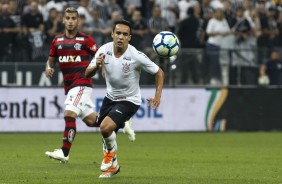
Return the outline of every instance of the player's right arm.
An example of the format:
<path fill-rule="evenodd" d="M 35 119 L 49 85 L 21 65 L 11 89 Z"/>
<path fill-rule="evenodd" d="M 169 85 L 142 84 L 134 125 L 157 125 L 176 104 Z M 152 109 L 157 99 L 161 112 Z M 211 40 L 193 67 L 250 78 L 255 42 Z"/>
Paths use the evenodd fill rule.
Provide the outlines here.
<path fill-rule="evenodd" d="M 86 78 L 90 78 L 94 76 L 101 67 L 102 70 L 102 74 L 104 78 L 104 64 L 105 54 L 103 53 L 106 53 L 105 49 L 105 45 L 102 45 L 98 50 L 88 66 L 85 71 L 85 76 Z"/>
<path fill-rule="evenodd" d="M 96 55 L 92 60 L 88 67 L 86 68 L 85 72 L 85 76 L 86 78 L 90 78 L 95 75 L 97 71 L 101 68 L 103 68 L 104 58 L 105 60 L 105 55 L 101 53 L 96 57 Z"/>
<path fill-rule="evenodd" d="M 46 63 L 45 72 L 46 77 L 48 77 L 48 78 L 53 76 L 54 72 L 54 68 L 56 63 L 57 55 L 57 48 L 55 46 L 56 40 L 59 38 L 55 37 L 52 42 L 50 46 L 49 57 Z"/>
<path fill-rule="evenodd" d="M 55 68 L 54 70 L 55 64 L 56 62 L 55 57 L 52 57 L 50 55 L 46 63 L 45 72 L 46 77 L 50 78 L 51 77 L 53 76 L 54 72 Z"/>

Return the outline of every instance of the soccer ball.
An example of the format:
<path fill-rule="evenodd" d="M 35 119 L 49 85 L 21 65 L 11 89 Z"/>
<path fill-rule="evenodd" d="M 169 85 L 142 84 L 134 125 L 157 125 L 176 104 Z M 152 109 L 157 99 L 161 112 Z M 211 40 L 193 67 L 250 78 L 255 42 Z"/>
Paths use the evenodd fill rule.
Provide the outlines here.
<path fill-rule="evenodd" d="M 155 52 L 161 57 L 170 57 L 177 54 L 178 51 L 180 46 L 179 41 L 177 37 L 174 33 L 167 31 L 163 31 L 159 33 L 154 37 L 152 46 Z"/>

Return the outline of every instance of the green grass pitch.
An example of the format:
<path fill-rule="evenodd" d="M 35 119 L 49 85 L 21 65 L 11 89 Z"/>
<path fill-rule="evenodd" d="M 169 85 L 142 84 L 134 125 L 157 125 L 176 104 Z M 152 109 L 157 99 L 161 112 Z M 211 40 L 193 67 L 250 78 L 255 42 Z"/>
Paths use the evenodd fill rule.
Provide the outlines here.
<path fill-rule="evenodd" d="M 77 133 L 71 154 L 69 163 L 63 165 L 57 161 L 47 158 L 44 154 L 46 150 L 52 150 L 61 146 L 62 133 L 0 133 L 0 184 L 41 184 L 45 183 L 52 184 L 80 184 L 111 183 L 118 184 L 167 184 L 282 184 L 282 133 L 278 132 L 264 132 L 242 133 L 237 132 L 219 133 L 137 133 L 137 140 L 133 143 L 128 141 L 126 136 L 121 133 L 118 134 L 118 160 L 121 167 L 121 172 L 109 179 L 97 179 L 100 173 L 99 168 L 102 158 L 102 153 L 101 138 L 99 133 Z"/>

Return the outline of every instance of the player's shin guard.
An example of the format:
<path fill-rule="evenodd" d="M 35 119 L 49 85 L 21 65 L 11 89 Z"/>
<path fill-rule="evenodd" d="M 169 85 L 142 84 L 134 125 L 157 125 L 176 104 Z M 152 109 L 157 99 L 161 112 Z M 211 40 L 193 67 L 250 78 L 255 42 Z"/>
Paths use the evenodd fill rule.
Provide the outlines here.
<path fill-rule="evenodd" d="M 68 156 L 69 154 L 70 149 L 74 140 L 76 133 L 76 119 L 71 117 L 66 117 L 64 118 L 65 120 L 65 128 L 63 140 L 63 144 L 62 149 L 64 153 L 65 156 Z"/>

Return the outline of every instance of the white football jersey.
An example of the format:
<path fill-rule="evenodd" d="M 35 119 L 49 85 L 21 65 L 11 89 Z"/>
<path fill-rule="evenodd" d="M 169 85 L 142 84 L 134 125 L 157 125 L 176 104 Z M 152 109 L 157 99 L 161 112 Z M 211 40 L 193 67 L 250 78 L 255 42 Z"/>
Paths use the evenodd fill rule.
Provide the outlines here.
<path fill-rule="evenodd" d="M 141 71 L 142 69 L 149 73 L 153 75 L 156 74 L 159 69 L 158 65 L 157 65 L 152 61 L 143 53 L 137 50 L 136 48 L 129 44 L 127 49 L 121 57 L 117 58 L 114 55 L 114 42 L 109 43 L 105 44 L 99 48 L 91 62 L 88 66 L 96 66 L 96 59 L 102 52 L 105 56 L 104 65 L 106 82 L 107 88 L 107 94 L 106 96 L 110 99 L 114 101 L 119 101 L 124 100 L 129 101 L 137 105 L 141 105 L 141 96 L 139 82 Z"/>

